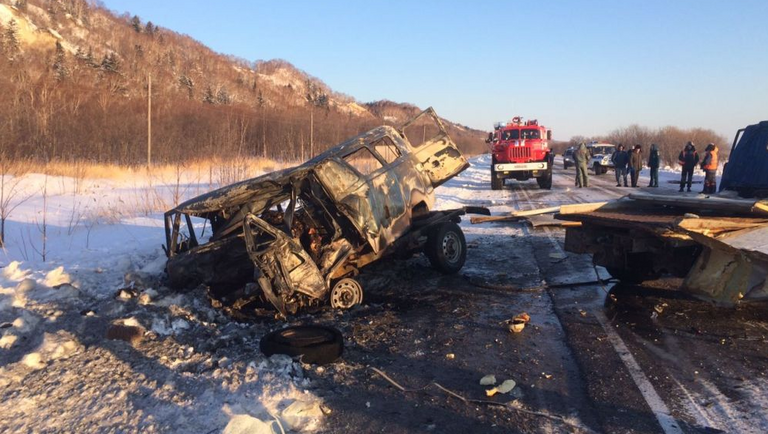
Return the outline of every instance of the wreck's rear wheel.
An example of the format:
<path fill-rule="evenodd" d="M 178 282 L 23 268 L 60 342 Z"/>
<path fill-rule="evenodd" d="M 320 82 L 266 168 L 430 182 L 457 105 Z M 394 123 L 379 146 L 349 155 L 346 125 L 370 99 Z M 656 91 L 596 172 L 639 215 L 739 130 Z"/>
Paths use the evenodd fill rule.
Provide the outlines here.
<path fill-rule="evenodd" d="M 463 266 L 466 260 L 467 249 L 464 235 L 461 229 L 456 223 L 451 222 L 447 222 L 442 224 L 430 233 L 424 252 L 429 259 L 432 266 L 445 273 L 451 274 L 459 271 Z"/>
<path fill-rule="evenodd" d="M 363 297 L 363 291 L 361 285 L 355 280 L 351 278 L 343 278 L 337 282 L 333 287 L 330 296 L 330 303 L 333 308 L 338 309 L 348 309 L 358 304 L 362 303 Z"/>

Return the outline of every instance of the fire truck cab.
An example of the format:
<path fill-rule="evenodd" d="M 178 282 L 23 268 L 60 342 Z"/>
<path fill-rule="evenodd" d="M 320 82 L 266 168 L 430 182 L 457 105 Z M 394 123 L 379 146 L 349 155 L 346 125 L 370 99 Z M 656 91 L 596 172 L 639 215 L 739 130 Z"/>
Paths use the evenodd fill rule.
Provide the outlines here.
<path fill-rule="evenodd" d="M 498 123 L 494 125 L 494 131 L 490 133 L 487 141 L 491 147 L 492 156 L 491 173 L 491 186 L 493 190 L 498 190 L 503 187 L 505 179 L 512 179 L 523 181 L 536 178 L 540 189 L 551 189 L 552 183 L 552 168 L 554 156 L 549 147 L 549 142 L 551 138 L 551 131 L 534 120 L 523 121 L 523 117 L 517 116 L 507 123 Z"/>

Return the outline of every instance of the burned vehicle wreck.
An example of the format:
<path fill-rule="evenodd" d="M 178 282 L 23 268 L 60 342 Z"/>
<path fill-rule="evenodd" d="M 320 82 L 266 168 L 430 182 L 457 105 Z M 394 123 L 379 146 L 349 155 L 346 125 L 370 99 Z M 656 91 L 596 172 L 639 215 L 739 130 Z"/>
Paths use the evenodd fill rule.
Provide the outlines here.
<path fill-rule="evenodd" d="M 457 224 L 466 212 L 488 213 L 485 209 L 461 209 L 433 211 L 434 189 L 467 168 L 469 164 L 452 141 L 434 111 L 429 108 L 400 127 L 381 126 L 346 141 L 299 166 L 271 173 L 215 190 L 183 203 L 165 213 L 167 270 L 169 286 L 179 289 L 205 285 L 214 304 L 232 314 L 245 315 L 271 305 L 283 316 L 308 308 L 329 304 L 334 308 L 347 309 L 363 301 L 363 290 L 356 278 L 360 269 L 386 256 L 424 252 L 433 266 L 447 273 L 457 272 L 463 266 L 467 251 L 463 233 Z M 416 122 L 434 121 L 437 134 L 413 147 L 405 135 L 405 129 Z"/>

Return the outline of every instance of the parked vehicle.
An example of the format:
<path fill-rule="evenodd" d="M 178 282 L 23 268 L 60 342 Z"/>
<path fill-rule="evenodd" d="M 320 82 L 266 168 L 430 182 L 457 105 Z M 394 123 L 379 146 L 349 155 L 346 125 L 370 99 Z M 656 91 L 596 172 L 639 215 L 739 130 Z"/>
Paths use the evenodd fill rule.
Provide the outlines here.
<path fill-rule="evenodd" d="M 491 173 L 491 186 L 494 191 L 502 188 L 506 179 L 515 179 L 521 182 L 535 177 L 540 188 L 551 189 L 552 183 L 552 167 L 554 159 L 554 154 L 549 148 L 549 140 L 551 140 L 551 131 L 534 120 L 523 121 L 522 117 L 517 116 L 508 123 L 497 123 L 486 141 L 491 145 L 492 156 Z"/>
<path fill-rule="evenodd" d="M 570 147 L 564 152 L 563 157 L 563 165 L 566 170 L 571 166 L 575 166 L 575 161 L 573 156 L 575 149 L 575 147 Z"/>
<path fill-rule="evenodd" d="M 733 190 L 743 197 L 768 197 L 768 121 L 762 121 L 757 124 L 751 125 L 737 131 L 727 163 L 724 167 L 719 190 Z"/>
<path fill-rule="evenodd" d="M 591 156 L 589 165 L 593 170 L 596 175 L 606 174 L 609 169 L 613 170 L 615 168 L 611 160 L 615 147 L 613 144 L 592 142 L 594 143 L 586 144 Z"/>
<path fill-rule="evenodd" d="M 176 288 L 191 288 L 204 284 L 216 305 L 236 314 L 246 315 L 271 304 L 284 317 L 303 309 L 328 303 L 335 308 L 347 309 L 363 301 L 363 290 L 355 277 L 363 267 L 390 255 L 407 255 L 423 251 L 435 268 L 447 273 L 455 273 L 463 267 L 467 252 L 464 235 L 457 223 L 465 212 L 489 213 L 487 209 L 473 208 L 433 211 L 434 189 L 467 168 L 469 164 L 449 136 L 431 107 L 400 127 L 382 126 L 352 138 L 297 167 L 275 172 L 218 189 L 178 205 L 165 213 L 167 268 L 169 284 Z M 415 147 L 407 140 L 405 130 L 416 121 L 433 120 L 438 134 Z"/>

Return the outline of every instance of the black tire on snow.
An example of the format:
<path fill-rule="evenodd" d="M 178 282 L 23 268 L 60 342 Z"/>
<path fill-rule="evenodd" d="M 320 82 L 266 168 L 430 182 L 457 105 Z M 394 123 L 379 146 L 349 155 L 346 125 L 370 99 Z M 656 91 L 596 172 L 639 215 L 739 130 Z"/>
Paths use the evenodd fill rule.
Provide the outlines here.
<path fill-rule="evenodd" d="M 496 163 L 495 158 L 492 159 L 491 168 L 491 186 L 492 190 L 499 190 L 503 188 L 504 180 L 502 179 L 497 178 L 495 170 L 495 167 Z"/>
<path fill-rule="evenodd" d="M 552 186 L 552 171 L 548 170 L 546 174 L 538 178 L 537 177 L 537 182 L 540 188 L 543 189 L 550 190 Z"/>
<path fill-rule="evenodd" d="M 343 338 L 340 331 L 331 327 L 315 325 L 308 325 L 304 326 L 292 326 L 271 332 L 260 339 L 260 351 L 267 356 L 278 354 L 284 354 L 293 357 L 300 357 L 302 362 L 312 364 L 321 365 L 331 363 L 338 359 L 343 354 Z"/>
<path fill-rule="evenodd" d="M 659 279 L 660 275 L 661 274 L 651 270 L 642 271 L 622 268 L 606 267 L 606 269 L 612 277 L 624 283 L 635 284 L 640 284 L 646 281 Z"/>
<path fill-rule="evenodd" d="M 458 272 L 463 266 L 466 260 L 467 250 L 465 237 L 462 230 L 456 223 L 450 222 L 445 222 L 433 230 L 429 235 L 426 244 L 424 248 L 424 252 L 433 267 L 447 274 L 453 274 Z"/>

